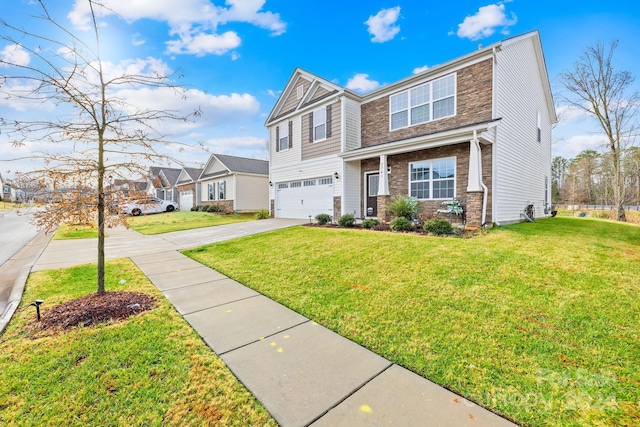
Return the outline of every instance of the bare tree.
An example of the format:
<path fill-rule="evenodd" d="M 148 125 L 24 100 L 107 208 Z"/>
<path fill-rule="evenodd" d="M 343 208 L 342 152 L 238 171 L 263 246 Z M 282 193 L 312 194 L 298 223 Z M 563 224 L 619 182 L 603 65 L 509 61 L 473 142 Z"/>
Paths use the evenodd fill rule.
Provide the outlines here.
<path fill-rule="evenodd" d="M 565 100 L 569 105 L 582 110 L 595 117 L 606 136 L 608 149 L 611 154 L 613 172 L 612 176 L 613 198 L 617 211 L 616 216 L 619 221 L 626 221 L 624 208 L 625 196 L 625 182 L 623 174 L 623 154 L 625 146 L 636 131 L 637 124 L 634 120 L 640 98 L 639 92 L 631 90 L 634 79 L 633 75 L 627 71 L 615 71 L 612 62 L 613 55 L 618 45 L 618 40 L 614 40 L 606 47 L 601 43 L 589 46 L 573 65 L 572 69 L 560 74 L 561 83 L 570 94 Z"/>
<path fill-rule="evenodd" d="M 174 83 L 176 77 L 160 66 L 132 71 L 115 67 L 101 56 L 101 27 L 97 20 L 99 8 L 106 7 L 94 0 L 86 0 L 90 9 L 91 35 L 78 34 L 55 20 L 49 13 L 43 0 L 37 0 L 41 14 L 33 17 L 35 31 L 27 30 L 0 19 L 0 39 L 29 55 L 32 61 L 1 59 L 0 66 L 9 70 L 7 75 L 0 76 L 0 91 L 2 95 L 17 102 L 30 102 L 36 105 L 53 104 L 56 114 L 7 120 L 0 118 L 0 128 L 15 148 L 36 142 L 54 146 L 50 151 L 30 153 L 29 157 L 41 159 L 44 166 L 30 174 L 63 196 L 66 189 L 72 188 L 71 196 L 50 204 L 35 217 L 37 225 L 49 231 L 61 222 L 71 221 L 79 215 L 87 215 L 87 210 L 97 217 L 98 239 L 98 258 L 97 293 L 104 293 L 104 257 L 105 225 L 112 226 L 127 221 L 121 217 L 111 215 L 105 201 L 105 179 L 128 178 L 135 174 L 144 173 L 146 164 L 159 160 L 165 162 L 169 159 L 161 150 L 171 143 L 159 128 L 164 121 L 187 121 L 198 110 L 187 114 L 140 105 L 134 94 L 146 91 L 154 93 L 170 91 L 176 95 L 176 104 L 184 98 L 184 90 Z"/>

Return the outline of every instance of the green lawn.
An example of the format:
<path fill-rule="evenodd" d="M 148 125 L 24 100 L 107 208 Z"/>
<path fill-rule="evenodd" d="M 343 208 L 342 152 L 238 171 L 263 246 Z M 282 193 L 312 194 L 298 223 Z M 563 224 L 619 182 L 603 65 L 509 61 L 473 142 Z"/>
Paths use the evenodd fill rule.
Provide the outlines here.
<path fill-rule="evenodd" d="M 361 230 L 297 227 L 198 248 L 185 253 L 377 353 L 520 424 L 536 426 L 636 425 L 640 424 L 640 226 L 569 218 L 555 218 L 496 229 L 471 239 L 426 237 Z"/>
<path fill-rule="evenodd" d="M 53 237 L 53 240 L 81 239 L 90 238 L 98 238 L 98 231 L 97 226 L 93 225 L 83 225 L 61 224 L 56 232 Z"/>
<path fill-rule="evenodd" d="M 145 235 L 166 233 L 176 231 L 186 230 L 226 224 L 256 220 L 257 216 L 255 213 L 251 213 L 220 215 L 212 213 L 185 211 L 174 211 L 176 212 L 156 214 L 129 218 L 129 224 L 132 229 Z"/>
<path fill-rule="evenodd" d="M 31 324 L 35 316 L 33 308 L 25 304 L 37 299 L 44 299 L 43 312 L 57 304 L 95 291 L 96 265 L 32 273 L 29 278 L 22 304 L 0 339 L 0 426 L 129 426 L 276 425 L 265 410 L 237 380 L 218 357 L 211 351 L 161 294 L 128 259 L 107 262 L 107 289 L 144 292 L 156 296 L 158 307 L 122 322 L 86 328 L 79 327 L 65 332 L 34 334 Z"/>

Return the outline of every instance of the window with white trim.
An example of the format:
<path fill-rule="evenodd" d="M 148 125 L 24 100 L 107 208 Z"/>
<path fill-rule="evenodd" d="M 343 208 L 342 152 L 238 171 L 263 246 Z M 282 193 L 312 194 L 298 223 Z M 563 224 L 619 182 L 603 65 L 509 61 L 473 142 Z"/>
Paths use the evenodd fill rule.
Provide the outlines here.
<path fill-rule="evenodd" d="M 323 107 L 313 111 L 313 141 L 315 142 L 320 141 L 326 139 L 326 107 Z"/>
<path fill-rule="evenodd" d="M 330 177 L 328 178 L 323 178 L 319 179 L 319 185 L 327 185 L 332 184 L 333 179 Z"/>
<path fill-rule="evenodd" d="M 208 183 L 208 200 L 215 200 L 215 183 Z"/>
<path fill-rule="evenodd" d="M 288 122 L 286 122 L 280 125 L 279 126 L 279 142 L 278 140 L 279 147 L 279 151 L 283 151 L 288 149 L 289 147 L 289 135 Z"/>
<path fill-rule="evenodd" d="M 419 199 L 449 199 L 455 197 L 455 167 L 456 157 L 438 159 L 409 163 L 409 172 L 410 196 Z"/>
<path fill-rule="evenodd" d="M 278 185 L 278 189 L 286 189 L 288 188 L 288 184 L 286 183 L 281 183 L 279 184 Z"/>
<path fill-rule="evenodd" d="M 302 182 L 300 181 L 296 182 L 291 182 L 290 184 L 290 188 L 298 188 L 302 187 Z"/>
<path fill-rule="evenodd" d="M 455 115 L 456 81 L 456 74 L 454 73 L 439 79 L 390 96 L 389 98 L 390 118 L 390 129 L 393 130 L 415 125 L 446 117 Z"/>
<path fill-rule="evenodd" d="M 539 111 L 537 113 L 537 142 L 541 142 L 541 115 Z"/>
<path fill-rule="evenodd" d="M 218 186 L 219 200 L 226 200 L 226 181 L 222 181 L 218 183 Z"/>
<path fill-rule="evenodd" d="M 304 182 L 304 186 L 306 187 L 310 186 L 314 186 L 316 185 L 316 181 L 314 180 L 305 180 Z"/>

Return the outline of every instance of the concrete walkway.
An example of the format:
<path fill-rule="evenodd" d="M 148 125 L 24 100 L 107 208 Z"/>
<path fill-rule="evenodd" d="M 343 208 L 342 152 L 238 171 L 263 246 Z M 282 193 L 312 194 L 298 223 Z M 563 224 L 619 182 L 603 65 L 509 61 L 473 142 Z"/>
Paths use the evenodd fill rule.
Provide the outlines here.
<path fill-rule="evenodd" d="M 294 225 L 301 222 L 279 220 L 266 220 L 153 236 L 141 236 L 126 230 L 111 232 L 106 245 L 107 258 L 130 257 L 200 335 L 214 352 L 219 355 L 241 382 L 255 395 L 281 426 L 369 426 L 388 425 L 421 426 L 509 426 L 514 425 L 504 419 L 381 357 L 221 274 L 179 253 L 179 249 Z M 89 251 L 95 252 L 95 240 L 88 241 L 51 241 L 33 269 L 55 268 L 95 261 Z"/>

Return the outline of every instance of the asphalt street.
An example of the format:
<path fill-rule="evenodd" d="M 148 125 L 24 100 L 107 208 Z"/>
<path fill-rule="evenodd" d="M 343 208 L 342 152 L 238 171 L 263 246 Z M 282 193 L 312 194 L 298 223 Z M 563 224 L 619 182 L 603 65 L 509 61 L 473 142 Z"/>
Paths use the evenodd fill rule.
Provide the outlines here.
<path fill-rule="evenodd" d="M 18 211 L 14 210 L 4 211 L 0 211 L 0 266 L 3 264 L 22 248 L 27 243 L 37 235 L 38 231 L 34 225 L 30 224 L 30 220 L 32 216 L 32 211 L 28 209 L 21 209 Z"/>

